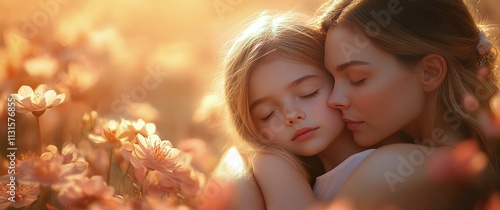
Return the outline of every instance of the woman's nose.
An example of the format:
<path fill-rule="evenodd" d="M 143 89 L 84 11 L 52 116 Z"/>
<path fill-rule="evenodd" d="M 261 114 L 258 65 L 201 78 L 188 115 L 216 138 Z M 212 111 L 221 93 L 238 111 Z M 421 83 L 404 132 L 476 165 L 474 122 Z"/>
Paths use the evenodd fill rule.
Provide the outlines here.
<path fill-rule="evenodd" d="M 339 88 L 335 87 L 332 92 L 329 98 L 328 99 L 328 106 L 339 109 L 345 109 L 349 108 L 350 104 L 350 100 Z"/>

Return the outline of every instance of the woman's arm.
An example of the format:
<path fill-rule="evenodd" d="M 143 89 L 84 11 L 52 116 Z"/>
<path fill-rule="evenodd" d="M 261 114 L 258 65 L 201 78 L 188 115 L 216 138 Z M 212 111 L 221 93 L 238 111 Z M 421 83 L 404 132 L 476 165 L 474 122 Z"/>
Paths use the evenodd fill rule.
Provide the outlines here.
<path fill-rule="evenodd" d="M 260 188 L 266 204 L 267 209 L 278 210 L 302 210 L 307 209 L 312 206 L 321 205 L 319 200 L 317 200 L 308 182 L 297 167 L 293 166 L 290 162 L 277 155 L 271 154 L 261 154 L 256 160 L 254 164 L 254 176 Z"/>

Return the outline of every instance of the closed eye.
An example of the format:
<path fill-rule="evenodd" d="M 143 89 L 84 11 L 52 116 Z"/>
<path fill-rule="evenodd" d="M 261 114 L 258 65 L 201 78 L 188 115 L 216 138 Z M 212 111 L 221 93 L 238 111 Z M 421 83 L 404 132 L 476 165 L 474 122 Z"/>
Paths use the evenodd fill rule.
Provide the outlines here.
<path fill-rule="evenodd" d="M 261 121 L 266 122 L 269 120 L 276 109 L 274 109 L 270 114 L 265 117 L 261 119 Z"/>
<path fill-rule="evenodd" d="M 299 97 L 299 99 L 305 99 L 312 98 L 318 95 L 319 90 L 317 90 L 312 93 L 311 94 Z"/>
<path fill-rule="evenodd" d="M 356 81 L 350 83 L 353 84 L 354 86 L 358 86 L 364 83 L 366 79 L 363 79 Z"/>

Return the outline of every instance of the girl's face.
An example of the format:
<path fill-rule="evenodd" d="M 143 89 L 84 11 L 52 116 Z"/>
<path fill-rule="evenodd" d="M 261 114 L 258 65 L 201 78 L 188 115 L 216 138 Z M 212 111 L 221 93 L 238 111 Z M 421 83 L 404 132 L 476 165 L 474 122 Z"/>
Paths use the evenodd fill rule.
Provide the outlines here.
<path fill-rule="evenodd" d="M 249 79 L 249 100 L 251 117 L 254 124 L 265 141 L 275 144 L 296 155 L 307 156 L 315 155 L 322 151 L 336 139 L 344 128 L 345 123 L 341 119 L 340 110 L 328 107 L 327 102 L 333 87 L 332 76 L 323 70 L 310 65 L 295 62 L 269 54 L 260 62 L 252 72 Z"/>
<path fill-rule="evenodd" d="M 338 108 L 342 111 L 342 117 L 346 123 L 347 128 L 352 131 L 355 142 L 360 146 L 372 146 L 398 131 L 411 128 L 422 114 L 425 106 L 425 95 L 419 79 L 419 73 L 400 63 L 395 57 L 373 45 L 365 35 L 343 26 L 334 26 L 328 31 L 325 46 L 325 65 L 335 79 L 335 85 L 328 102 L 331 107 Z"/>

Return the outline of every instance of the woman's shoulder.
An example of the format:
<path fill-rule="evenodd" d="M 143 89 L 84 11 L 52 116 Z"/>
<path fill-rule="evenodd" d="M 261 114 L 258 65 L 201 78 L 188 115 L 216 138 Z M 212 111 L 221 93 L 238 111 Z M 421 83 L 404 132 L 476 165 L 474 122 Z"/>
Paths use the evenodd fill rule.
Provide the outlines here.
<path fill-rule="evenodd" d="M 384 146 L 376 149 L 367 157 L 367 161 L 368 160 L 376 161 L 381 159 L 377 158 L 392 158 L 402 156 L 417 158 L 420 157 L 428 157 L 434 154 L 439 151 L 444 150 L 448 150 L 450 147 L 431 147 L 423 145 L 404 143 L 393 144 Z"/>
<path fill-rule="evenodd" d="M 416 195 L 427 195 L 445 201 L 450 200 L 445 196 L 450 193 L 431 177 L 428 170 L 429 162 L 433 154 L 437 153 L 441 150 L 446 150 L 449 148 L 441 147 L 428 147 L 420 145 L 410 144 L 393 144 L 378 148 L 367 157 L 352 174 L 342 187 L 338 194 L 340 197 L 344 197 L 370 205 L 377 206 L 391 202 L 398 202 L 401 206 L 418 205 L 427 208 L 423 203 L 416 203 L 411 200 Z"/>

